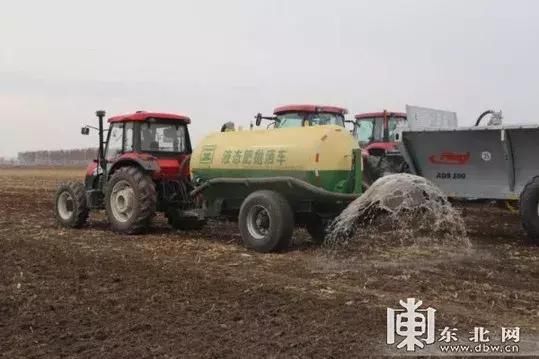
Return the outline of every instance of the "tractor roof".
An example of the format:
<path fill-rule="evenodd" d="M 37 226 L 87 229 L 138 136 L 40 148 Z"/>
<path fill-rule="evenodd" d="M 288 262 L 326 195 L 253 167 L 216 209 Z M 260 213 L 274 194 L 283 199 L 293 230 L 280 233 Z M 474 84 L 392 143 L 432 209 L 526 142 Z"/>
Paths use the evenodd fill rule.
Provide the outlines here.
<path fill-rule="evenodd" d="M 347 109 L 339 107 L 331 106 L 318 105 L 306 104 L 296 104 L 290 105 L 282 106 L 275 108 L 274 113 L 276 115 L 282 114 L 288 112 L 322 112 L 340 114 L 344 115 L 348 113 Z"/>
<path fill-rule="evenodd" d="M 384 116 L 384 112 L 373 112 L 369 113 L 364 113 L 356 114 L 354 118 L 359 120 L 361 119 L 377 117 L 382 117 Z M 406 113 L 396 112 L 392 112 L 389 111 L 385 112 L 388 116 L 405 118 L 407 117 Z"/>
<path fill-rule="evenodd" d="M 110 123 L 122 122 L 135 121 L 144 121 L 150 118 L 162 119 L 174 121 L 178 121 L 183 122 L 189 124 L 191 121 L 189 117 L 182 115 L 163 113 L 139 111 L 131 114 L 120 115 L 109 118 L 108 121 Z"/>

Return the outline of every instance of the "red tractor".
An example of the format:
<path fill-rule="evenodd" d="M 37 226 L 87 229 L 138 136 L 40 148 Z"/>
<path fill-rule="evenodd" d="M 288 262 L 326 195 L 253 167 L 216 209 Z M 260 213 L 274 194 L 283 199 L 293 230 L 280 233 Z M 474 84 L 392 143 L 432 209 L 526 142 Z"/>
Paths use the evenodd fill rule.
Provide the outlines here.
<path fill-rule="evenodd" d="M 274 109 L 274 116 L 263 116 L 260 113 L 255 116 L 257 126 L 261 125 L 261 120 L 264 119 L 272 121 L 268 126 L 269 127 L 274 126 L 275 128 L 296 127 L 323 125 L 336 125 L 344 127 L 345 123 L 344 115 L 347 114 L 347 110 L 342 107 L 314 105 L 286 105 Z"/>
<path fill-rule="evenodd" d="M 341 107 L 317 105 L 288 105 L 279 107 L 274 110 L 274 116 L 263 116 L 259 113 L 255 116 L 258 127 L 263 119 L 269 120 L 268 128 L 272 126 L 276 128 L 310 126 L 331 124 L 345 127 L 345 123 L 353 123 L 354 127 L 351 132 L 357 139 L 362 150 L 364 169 L 363 175 L 364 187 L 368 188 L 375 180 L 387 173 L 398 173 L 407 171 L 407 165 L 397 148 L 397 133 L 400 125 L 404 125 L 406 121 L 406 114 L 402 113 L 385 111 L 372 113 L 362 113 L 355 116 L 356 121 L 347 121 L 344 116 L 348 113 L 346 109 Z"/>
<path fill-rule="evenodd" d="M 387 173 L 398 173 L 407 171 L 406 164 L 397 147 L 397 139 L 399 128 L 405 124 L 407 119 L 405 113 L 391 112 L 384 110 L 383 112 L 365 113 L 357 114 L 353 133 L 357 139 L 362 149 L 362 153 L 364 165 L 364 181 L 366 188 L 380 177 Z"/>
<path fill-rule="evenodd" d="M 124 233 L 135 234 L 144 231 L 157 211 L 164 211 L 169 223 L 176 229 L 197 229 L 204 225 L 204 218 L 189 195 L 192 188 L 190 180 L 189 162 L 192 151 L 188 129 L 189 118 L 182 115 L 139 111 L 132 114 L 117 116 L 109 118 L 110 127 L 106 131 L 103 127 L 104 111 L 96 111 L 100 127 L 86 126 L 82 128 L 81 134 L 88 135 L 91 128 L 98 130 L 99 138 L 98 157 L 88 166 L 84 184 L 80 182 L 71 182 L 60 185 L 55 195 L 55 216 L 60 225 L 73 228 L 81 227 L 86 221 L 91 209 L 105 209 L 109 221 L 114 231 Z"/>

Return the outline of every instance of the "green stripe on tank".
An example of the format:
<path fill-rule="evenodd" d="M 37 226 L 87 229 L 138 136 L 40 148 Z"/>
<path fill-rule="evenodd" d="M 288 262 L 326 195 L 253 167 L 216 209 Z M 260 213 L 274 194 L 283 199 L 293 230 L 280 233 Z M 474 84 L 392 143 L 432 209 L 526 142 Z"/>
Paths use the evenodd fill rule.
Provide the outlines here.
<path fill-rule="evenodd" d="M 319 176 L 316 176 L 315 171 L 274 170 L 260 169 L 202 169 L 198 168 L 193 170 L 193 177 L 201 179 L 203 181 L 214 178 L 226 177 L 233 178 L 252 178 L 284 176 L 298 178 L 316 186 L 320 187 L 333 192 L 348 193 L 353 192 L 353 181 L 351 172 L 346 170 L 336 170 L 318 171 Z"/>

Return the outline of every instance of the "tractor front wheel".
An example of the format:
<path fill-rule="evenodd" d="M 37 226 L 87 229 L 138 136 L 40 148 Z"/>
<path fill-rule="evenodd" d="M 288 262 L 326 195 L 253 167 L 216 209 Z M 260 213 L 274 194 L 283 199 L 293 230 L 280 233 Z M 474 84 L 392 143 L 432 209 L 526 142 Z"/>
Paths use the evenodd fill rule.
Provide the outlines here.
<path fill-rule="evenodd" d="M 269 252 L 284 249 L 289 245 L 292 237 L 294 226 L 294 215 L 289 203 L 282 195 L 276 192 L 265 190 L 261 190 L 251 194 L 246 198 L 241 206 L 239 216 L 239 228 L 245 246 L 260 252 Z"/>
<path fill-rule="evenodd" d="M 81 228 L 87 220 L 89 214 L 89 210 L 87 206 L 86 192 L 83 184 L 79 182 L 68 182 L 60 185 L 55 196 L 55 203 L 54 212 L 57 222 L 64 227 L 75 228 Z"/>
<path fill-rule="evenodd" d="M 123 167 L 114 172 L 107 184 L 105 194 L 106 213 L 113 230 L 120 233 L 135 234 L 141 233 L 148 227 L 153 216 L 155 215 L 157 202 L 157 194 L 154 183 L 150 177 L 139 169 L 134 167 Z"/>

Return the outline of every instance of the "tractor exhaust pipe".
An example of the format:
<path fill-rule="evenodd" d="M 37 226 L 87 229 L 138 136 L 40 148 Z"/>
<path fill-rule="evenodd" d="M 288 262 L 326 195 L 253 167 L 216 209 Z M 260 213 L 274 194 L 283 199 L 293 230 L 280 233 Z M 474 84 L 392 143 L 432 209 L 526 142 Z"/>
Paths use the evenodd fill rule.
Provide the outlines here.
<path fill-rule="evenodd" d="M 106 164 L 103 145 L 104 145 L 104 135 L 103 120 L 106 114 L 107 113 L 103 110 L 99 110 L 95 112 L 97 117 L 98 117 L 99 121 L 99 140 L 98 159 L 98 163 L 104 173 L 106 169 Z"/>

